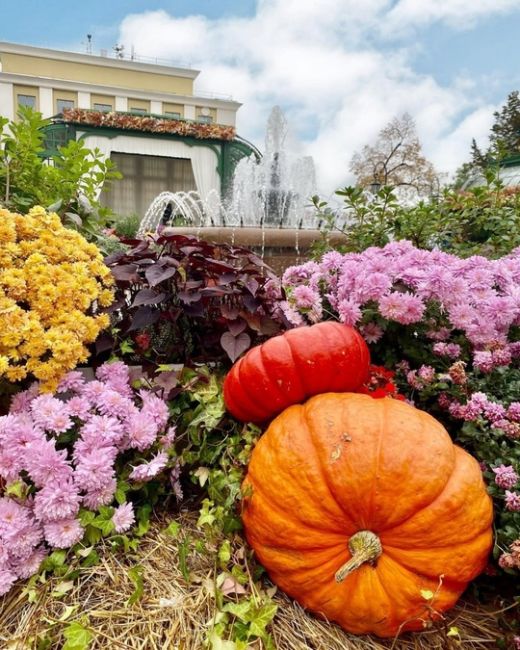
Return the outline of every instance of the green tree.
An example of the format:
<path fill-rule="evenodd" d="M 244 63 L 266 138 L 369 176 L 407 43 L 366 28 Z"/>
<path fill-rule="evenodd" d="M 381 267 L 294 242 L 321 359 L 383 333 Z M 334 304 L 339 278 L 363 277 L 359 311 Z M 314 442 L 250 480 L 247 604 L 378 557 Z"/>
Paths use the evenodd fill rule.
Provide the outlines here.
<path fill-rule="evenodd" d="M 42 118 L 41 114 L 26 107 L 21 107 L 18 120 L 10 122 L 0 116 L 0 204 L 11 210 L 23 212 L 33 205 L 40 205 L 54 210 L 66 221 L 95 238 L 99 230 L 113 214 L 99 203 L 99 192 L 113 180 L 121 177 L 110 160 L 105 158 L 98 149 L 89 150 L 82 141 L 70 140 L 66 145 L 59 147 L 57 153 L 49 159 L 44 159 L 45 128 L 52 122 Z"/>

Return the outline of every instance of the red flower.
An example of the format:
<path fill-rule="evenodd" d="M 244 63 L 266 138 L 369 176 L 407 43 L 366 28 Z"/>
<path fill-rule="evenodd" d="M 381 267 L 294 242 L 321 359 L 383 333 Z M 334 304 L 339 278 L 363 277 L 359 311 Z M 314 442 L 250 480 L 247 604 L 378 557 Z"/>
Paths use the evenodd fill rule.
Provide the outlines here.
<path fill-rule="evenodd" d="M 149 334 L 144 332 L 139 334 L 135 336 L 135 341 L 141 350 L 145 351 L 150 347 L 151 339 L 151 338 Z"/>

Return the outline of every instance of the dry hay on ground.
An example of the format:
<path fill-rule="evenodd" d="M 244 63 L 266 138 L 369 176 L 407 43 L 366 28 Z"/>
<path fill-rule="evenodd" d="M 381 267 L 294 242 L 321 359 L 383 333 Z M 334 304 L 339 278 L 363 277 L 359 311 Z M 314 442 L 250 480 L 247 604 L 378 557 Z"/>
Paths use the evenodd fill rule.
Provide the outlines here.
<path fill-rule="evenodd" d="M 61 647 L 60 629 L 64 625 L 58 621 L 67 614 L 67 624 L 75 620 L 88 620 L 87 626 L 95 636 L 88 650 L 202 650 L 216 613 L 215 592 L 216 563 L 214 554 L 191 553 L 188 558 L 191 580 L 189 584 L 184 580 L 178 561 L 180 544 L 189 536 L 191 540 L 202 539 L 203 535 L 194 525 L 196 520 L 193 515 L 183 514 L 178 518 L 183 530 L 175 539 L 161 531 L 165 526 L 157 523 L 142 542 L 137 556 L 125 562 L 121 551 L 115 554 L 106 549 L 100 551 L 101 563 L 89 569 L 82 569 L 80 575 L 61 598 L 52 595 L 58 584 L 58 579 L 50 579 L 38 588 L 36 602 L 29 603 L 21 587 L 0 600 L 0 649 L 5 650 L 29 650 L 37 647 L 36 638 L 54 629 L 53 649 Z M 432 630 L 395 640 L 380 640 L 369 637 L 357 637 L 346 633 L 336 626 L 315 618 L 282 594 L 278 593 L 273 597 L 279 608 L 271 630 L 277 650 L 411 650 L 457 648 L 483 650 L 497 647 L 497 639 L 501 637 L 494 613 L 463 603 L 448 613 L 447 625 L 458 627 L 461 643 L 448 639 L 444 631 Z M 132 607 L 126 603 L 136 588 L 126 571 L 137 563 L 143 568 L 144 594 Z M 249 646 L 250 650 L 263 650 L 262 643 L 258 640 Z"/>

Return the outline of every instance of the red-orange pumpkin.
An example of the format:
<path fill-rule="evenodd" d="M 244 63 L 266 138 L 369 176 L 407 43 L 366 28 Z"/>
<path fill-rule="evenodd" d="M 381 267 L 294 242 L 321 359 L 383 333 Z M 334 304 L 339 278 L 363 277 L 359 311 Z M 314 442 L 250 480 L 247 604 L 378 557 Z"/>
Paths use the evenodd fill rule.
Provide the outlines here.
<path fill-rule="evenodd" d="M 402 402 L 388 398 L 376 400 L 361 394 L 324 394 L 311 398 L 306 404 L 291 406 L 273 421 L 255 448 L 244 485 L 245 496 L 243 516 L 247 538 L 274 582 L 303 605 L 354 633 L 374 633 L 385 638 L 407 630 L 418 630 L 430 617 L 429 608 L 441 612 L 453 606 L 468 583 L 484 569 L 492 543 L 492 504 L 484 485 L 478 464 L 469 454 L 453 444 L 446 430 L 433 417 Z"/>
<path fill-rule="evenodd" d="M 323 322 L 312 326 L 296 328 L 274 337 L 261 345 L 254 347 L 232 367 L 224 382 L 224 398 L 227 409 L 236 418 L 243 421 L 264 422 L 293 404 L 300 403 L 309 397 L 321 393 L 355 391 L 367 381 L 370 360 L 368 348 L 363 338 L 355 329 L 336 322 Z"/>

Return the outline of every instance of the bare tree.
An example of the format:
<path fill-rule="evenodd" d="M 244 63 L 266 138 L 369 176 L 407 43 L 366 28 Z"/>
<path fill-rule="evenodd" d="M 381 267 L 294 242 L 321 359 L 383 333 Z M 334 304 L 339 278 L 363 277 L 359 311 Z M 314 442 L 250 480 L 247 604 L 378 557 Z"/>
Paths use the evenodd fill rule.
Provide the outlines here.
<path fill-rule="evenodd" d="M 426 196 L 437 192 L 440 186 L 440 177 L 431 163 L 422 155 L 422 148 L 416 132 L 415 122 L 409 114 L 405 113 L 400 118 L 396 117 L 380 131 L 378 138 L 374 145 L 365 145 L 361 151 L 354 154 L 349 168 L 356 176 L 356 181 L 358 186 L 376 188 L 383 185 L 406 189 L 408 195 Z"/>

